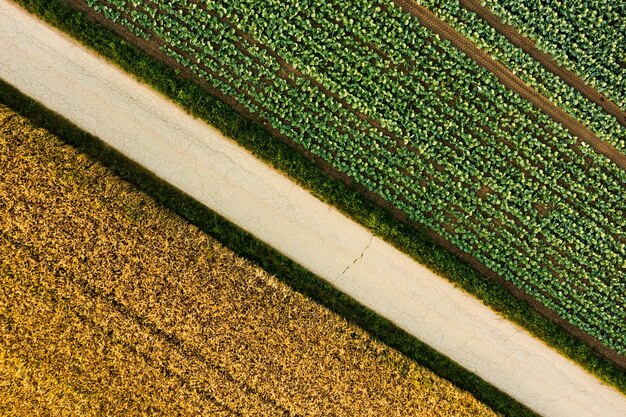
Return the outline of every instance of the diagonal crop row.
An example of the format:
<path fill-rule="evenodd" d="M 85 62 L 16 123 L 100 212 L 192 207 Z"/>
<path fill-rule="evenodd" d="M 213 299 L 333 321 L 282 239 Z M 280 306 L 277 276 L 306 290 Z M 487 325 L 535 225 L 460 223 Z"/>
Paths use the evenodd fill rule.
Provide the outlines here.
<path fill-rule="evenodd" d="M 505 23 L 518 28 L 521 33 L 535 41 L 538 48 L 552 56 L 560 65 L 568 68 L 616 103 L 622 110 L 626 109 L 626 18 L 626 5 L 622 2 L 600 1 L 572 1 L 562 2 L 553 0 L 537 2 L 506 0 L 482 0 L 481 4 L 487 7 Z"/>
<path fill-rule="evenodd" d="M 546 69 L 537 61 L 520 48 L 512 44 L 506 38 L 473 12 L 461 7 L 459 0 L 434 1 L 430 0 L 424 0 L 420 2 L 456 30 L 471 40 L 495 59 L 501 62 L 510 69 L 525 82 L 554 103 L 565 110 L 596 133 L 598 137 L 610 144 L 620 151 L 626 154 L 626 127 L 620 125 L 615 117 L 604 112 L 600 106 L 588 100 L 577 90 L 565 82 L 559 77 Z"/>

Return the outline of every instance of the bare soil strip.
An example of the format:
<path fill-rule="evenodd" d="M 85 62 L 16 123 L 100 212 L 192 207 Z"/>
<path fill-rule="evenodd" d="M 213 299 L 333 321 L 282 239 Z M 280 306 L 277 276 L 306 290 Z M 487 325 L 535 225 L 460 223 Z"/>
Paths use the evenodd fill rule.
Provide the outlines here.
<path fill-rule="evenodd" d="M 0 386 L 0 415 L 144 415 L 315 415 L 446 416 L 461 415 L 496 416 L 493 412 L 469 395 L 373 339 L 360 330 L 233 253 L 175 215 L 157 206 L 154 201 L 41 129 L 33 129 L 26 120 L 0 106 L 0 276 L 0 381 L 12 381 Z"/>
<path fill-rule="evenodd" d="M 615 117 L 622 126 L 626 127 L 626 111 L 622 110 L 615 103 L 592 87 L 587 84 L 573 72 L 561 66 L 555 62 L 549 54 L 543 52 L 536 47 L 533 41 L 519 33 L 513 26 L 505 24 L 487 8 L 481 5 L 479 0 L 460 0 L 461 6 L 475 13 L 496 30 L 506 37 L 511 43 L 519 47 L 543 65 L 546 69 L 559 77 L 572 87 L 578 90 L 587 99 L 598 105 L 607 113 Z"/>
<path fill-rule="evenodd" d="M 394 0 L 397 5 L 418 17 L 423 25 L 444 39 L 448 40 L 457 48 L 492 73 L 506 86 L 530 102 L 547 115 L 570 131 L 573 135 L 586 142 L 597 152 L 604 155 L 617 165 L 626 170 L 626 156 L 615 148 L 597 137 L 594 132 L 572 117 L 566 112 L 551 102 L 545 97 L 529 86 L 502 64 L 496 61 L 487 53 L 478 48 L 475 44 L 448 25 L 427 9 L 412 0 Z"/>

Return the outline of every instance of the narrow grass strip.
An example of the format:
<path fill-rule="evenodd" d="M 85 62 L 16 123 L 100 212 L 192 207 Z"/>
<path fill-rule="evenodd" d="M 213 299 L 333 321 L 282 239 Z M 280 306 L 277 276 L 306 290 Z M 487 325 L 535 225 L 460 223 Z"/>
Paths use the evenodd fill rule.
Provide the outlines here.
<path fill-rule="evenodd" d="M 31 12 L 67 33 L 184 107 L 196 116 L 214 126 L 275 168 L 284 172 L 323 201 L 335 206 L 382 238 L 463 288 L 509 319 L 519 324 L 609 384 L 626 394 L 626 371 L 596 354 L 591 348 L 533 310 L 529 305 L 510 294 L 503 286 L 480 274 L 453 254 L 433 242 L 426 232 L 401 223 L 383 209 L 374 205 L 357 192 L 325 174 L 322 170 L 299 153 L 268 133 L 263 127 L 247 119 L 191 81 L 180 77 L 178 72 L 134 47 L 128 42 L 106 28 L 89 20 L 79 12 L 59 0 L 14 0 Z M 332 307 L 349 299 L 295 264 L 224 220 L 217 221 L 214 213 L 155 178 L 131 162 L 124 160 L 113 151 L 95 150 L 105 145 L 86 144 L 94 142 L 62 118 L 37 116 L 42 111 L 37 104 L 24 97 L 18 98 L 9 92 L 9 86 L 2 85 L 2 96 L 14 96 L 13 101 L 22 103 L 18 106 L 5 99 L 8 105 L 89 154 L 93 155 L 126 179 L 135 183 L 166 206 L 191 221 L 235 251 L 253 260 L 291 285 L 364 328 L 387 343 L 471 392 L 496 410 L 517 416 L 510 406 L 500 407 L 496 396 L 483 397 L 470 387 L 476 376 L 463 370 L 466 376 L 457 381 L 452 375 L 457 371 L 446 373 L 448 359 L 436 353 L 429 365 L 419 360 L 418 352 L 406 338 L 415 340 L 371 312 L 359 313 L 362 308 L 352 300 L 353 307 Z M 392 326 L 394 337 L 384 335 L 388 326 Z M 284 274 L 292 268 L 301 272 Z"/>

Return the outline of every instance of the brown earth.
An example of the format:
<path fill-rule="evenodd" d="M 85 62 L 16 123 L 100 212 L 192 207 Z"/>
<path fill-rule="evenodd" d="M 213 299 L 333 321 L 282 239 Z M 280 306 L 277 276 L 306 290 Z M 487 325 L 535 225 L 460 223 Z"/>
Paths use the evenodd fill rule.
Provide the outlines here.
<path fill-rule="evenodd" d="M 626 127 L 626 113 L 616 104 L 607 97 L 593 88 L 571 71 L 561 66 L 555 62 L 549 54 L 545 53 L 538 49 L 533 41 L 519 33 L 513 26 L 505 24 L 485 7 L 481 5 L 479 0 L 459 0 L 461 6 L 475 13 L 509 40 L 513 44 L 517 46 L 523 50 L 537 61 L 541 63 L 544 68 L 556 75 L 572 87 L 578 90 L 585 98 L 598 105 L 607 113 L 615 117 L 622 126 Z"/>
<path fill-rule="evenodd" d="M 540 110 L 567 129 L 571 134 L 588 143 L 597 152 L 604 155 L 617 165 L 626 170 L 626 156 L 611 145 L 598 138 L 593 131 L 575 119 L 562 109 L 551 102 L 545 97 L 529 86 L 502 64 L 494 59 L 487 53 L 479 48 L 471 41 L 456 31 L 430 11 L 412 0 L 393 0 L 396 4 L 417 17 L 423 25 L 441 37 L 451 42 L 454 46 L 493 74 L 506 86 L 534 105 Z"/>
<path fill-rule="evenodd" d="M 472 397 L 367 335 L 362 331 L 236 255 L 80 153 L 43 130 L 32 128 L 27 121 L 5 108 L 0 108 L 0 272 L 3 284 L 0 290 L 0 415 L 254 415 L 421 416 L 496 415 Z"/>

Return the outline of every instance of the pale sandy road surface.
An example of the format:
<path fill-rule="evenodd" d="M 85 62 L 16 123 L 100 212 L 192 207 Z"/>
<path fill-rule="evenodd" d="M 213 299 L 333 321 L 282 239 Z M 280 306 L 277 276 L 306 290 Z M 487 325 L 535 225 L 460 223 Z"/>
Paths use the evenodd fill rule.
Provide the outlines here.
<path fill-rule="evenodd" d="M 365 229 L 315 198 L 281 174 L 271 169 L 212 128 L 188 115 L 183 110 L 69 39 L 53 30 L 6 0 L 0 0 L 0 77 L 107 143 L 299 263 L 433 347 L 545 416 L 580 417 L 622 417 L 626 415 L 626 398 L 518 327 L 500 317 L 481 303 L 371 234 Z"/>

